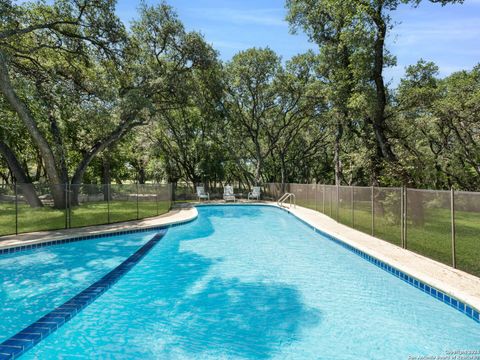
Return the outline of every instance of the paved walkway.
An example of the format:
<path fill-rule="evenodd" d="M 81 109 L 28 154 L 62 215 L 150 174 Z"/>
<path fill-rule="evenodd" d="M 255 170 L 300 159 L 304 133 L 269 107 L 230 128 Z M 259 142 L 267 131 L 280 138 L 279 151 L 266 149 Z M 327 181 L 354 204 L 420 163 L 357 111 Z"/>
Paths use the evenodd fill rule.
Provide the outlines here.
<path fill-rule="evenodd" d="M 298 207 L 289 210 L 295 215 L 315 227 L 326 232 L 368 254 L 379 259 L 416 278 L 435 287 L 440 290 L 480 310 L 480 278 L 474 276 L 384 241 L 341 224 L 323 214 L 306 208 Z M 31 233 L 1 237 L 0 242 L 0 249 L 3 248 L 91 234 L 114 232 L 139 227 L 145 228 L 155 226 L 187 221 L 195 218 L 198 214 L 196 208 L 189 204 L 179 205 L 168 213 L 157 217 L 142 220 L 81 228 Z M 261 203 L 277 206 L 275 202 L 263 202 Z M 214 202 L 218 204 L 224 202 Z"/>
<path fill-rule="evenodd" d="M 198 213 L 195 207 L 186 205 L 184 206 L 176 207 L 169 212 L 160 216 L 141 220 L 131 221 L 112 224 L 60 230 L 52 231 L 45 231 L 6 236 L 0 238 L 0 249 L 23 245 L 31 244 L 49 241 L 101 233 L 110 233 L 130 229 L 136 227 L 141 228 L 145 228 L 157 226 L 188 221 L 196 217 Z"/>
<path fill-rule="evenodd" d="M 425 257 L 348 227 L 339 223 L 327 216 L 313 210 L 297 206 L 296 208 L 289 209 L 291 212 L 303 220 L 319 229 L 324 231 L 364 252 L 393 266 L 402 271 L 460 300 L 473 306 L 480 311 L 480 278 Z"/>

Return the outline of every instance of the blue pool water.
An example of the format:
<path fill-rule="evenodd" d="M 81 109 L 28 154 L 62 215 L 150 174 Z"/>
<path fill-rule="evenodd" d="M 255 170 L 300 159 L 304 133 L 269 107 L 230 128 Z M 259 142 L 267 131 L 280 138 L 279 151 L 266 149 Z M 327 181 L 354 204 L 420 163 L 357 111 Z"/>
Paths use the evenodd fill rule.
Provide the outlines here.
<path fill-rule="evenodd" d="M 0 255 L 0 343 L 52 310 L 103 276 L 133 253 L 157 232 L 153 231 L 125 235 L 113 236 L 46 247 L 4 255 Z"/>
<path fill-rule="evenodd" d="M 170 229 L 165 237 L 137 265 L 109 290 L 69 322 L 24 355 L 24 359 L 137 359 L 402 359 L 422 355 L 439 356 L 455 350 L 478 350 L 480 342 L 480 326 L 471 319 L 445 304 L 418 290 L 317 233 L 284 211 L 266 206 L 209 206 L 200 208 L 197 221 Z"/>

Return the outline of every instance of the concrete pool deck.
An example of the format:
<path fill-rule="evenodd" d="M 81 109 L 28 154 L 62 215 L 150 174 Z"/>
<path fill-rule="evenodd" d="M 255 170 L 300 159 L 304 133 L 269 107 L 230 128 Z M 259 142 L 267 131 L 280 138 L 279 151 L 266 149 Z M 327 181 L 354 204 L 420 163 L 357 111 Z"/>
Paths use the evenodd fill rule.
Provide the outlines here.
<path fill-rule="evenodd" d="M 362 232 L 341 224 L 323 214 L 313 210 L 297 206 L 296 208 L 286 208 L 290 212 L 311 225 L 364 252 L 380 260 L 385 262 L 403 272 L 448 294 L 480 310 L 480 278 L 423 256 Z"/>
<path fill-rule="evenodd" d="M 313 210 L 298 206 L 294 208 L 285 207 L 293 214 L 310 225 L 329 234 L 367 254 L 376 258 L 421 281 L 434 287 L 475 308 L 480 311 L 480 278 L 438 262 L 341 224 L 329 217 Z M 106 234 L 136 228 L 144 228 L 186 222 L 197 217 L 198 213 L 192 202 L 188 204 L 178 204 L 169 212 L 160 216 L 141 220 L 79 228 L 54 231 L 46 231 L 7 236 L 0 238 L 0 249 L 32 244 L 61 239 L 102 233 Z M 247 204 L 259 204 L 277 206 L 276 202 L 251 202 Z M 221 205 L 226 203 L 214 201 L 210 202 L 205 201 L 200 204 L 207 205 Z M 233 202 L 228 205 L 235 205 Z"/>
<path fill-rule="evenodd" d="M 189 206 L 177 206 L 165 214 L 155 217 L 132 221 L 116 223 L 105 225 L 99 225 L 86 227 L 47 231 L 35 232 L 5 236 L 0 238 L 0 249 L 40 243 L 45 242 L 98 234 L 107 234 L 127 230 L 134 228 L 146 228 L 159 226 L 186 222 L 197 217 L 198 213 L 195 207 Z"/>

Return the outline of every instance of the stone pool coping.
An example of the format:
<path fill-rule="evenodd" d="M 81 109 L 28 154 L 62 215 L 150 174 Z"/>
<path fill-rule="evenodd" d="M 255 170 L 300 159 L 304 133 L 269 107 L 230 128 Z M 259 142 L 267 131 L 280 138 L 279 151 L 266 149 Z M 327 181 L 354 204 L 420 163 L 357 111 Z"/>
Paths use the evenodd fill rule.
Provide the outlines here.
<path fill-rule="evenodd" d="M 171 209 L 168 213 L 155 217 L 139 220 L 102 225 L 49 231 L 34 232 L 0 237 L 0 253 L 1 250 L 46 243 L 47 242 L 57 242 L 63 240 L 87 237 L 87 238 L 104 235 L 114 235 L 121 232 L 139 229 L 144 231 L 150 228 L 154 229 L 163 226 L 183 223 L 195 219 L 198 215 L 196 208 L 191 206 L 179 206 Z"/>
<path fill-rule="evenodd" d="M 403 248 L 336 222 L 335 220 L 317 211 L 298 206 L 290 208 L 284 208 L 309 225 L 318 229 L 367 254 L 399 270 L 404 273 L 449 295 L 480 311 L 480 278 Z M 276 203 L 270 204 L 278 207 Z"/>
<path fill-rule="evenodd" d="M 292 208 L 282 207 L 306 223 L 379 260 L 422 282 L 431 286 L 467 304 L 480 311 L 480 278 L 436 261 L 411 251 L 338 223 L 333 219 L 319 212 L 298 206 Z M 198 215 L 195 205 L 225 205 L 225 202 L 211 202 L 205 201 L 201 203 L 190 203 L 182 205 L 177 205 L 167 213 L 160 216 L 146 219 L 113 224 L 63 230 L 38 232 L 7 236 L 0 238 L 0 250 L 34 244 L 38 244 L 65 239 L 113 234 L 124 231 L 139 229 L 143 230 L 160 226 L 183 223 L 195 219 Z M 261 201 L 263 202 L 233 203 L 227 205 L 264 205 L 278 207 L 276 202 Z"/>
<path fill-rule="evenodd" d="M 120 264 L 87 288 L 82 291 L 22 330 L 0 344 L 0 360 L 13 360 L 17 358 L 54 332 L 75 316 L 104 293 L 117 282 L 139 262 L 163 237 L 166 233 L 169 226 L 175 226 L 176 224 L 169 224 L 164 228 L 157 231 L 156 235 Z"/>

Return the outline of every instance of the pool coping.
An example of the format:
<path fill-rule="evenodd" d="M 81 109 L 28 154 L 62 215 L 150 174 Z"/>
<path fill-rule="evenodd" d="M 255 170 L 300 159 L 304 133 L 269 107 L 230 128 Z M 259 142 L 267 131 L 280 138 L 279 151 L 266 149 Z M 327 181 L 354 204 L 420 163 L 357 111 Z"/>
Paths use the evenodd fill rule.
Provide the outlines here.
<path fill-rule="evenodd" d="M 480 283 L 480 279 L 456 269 L 451 268 L 443 264 L 366 234 L 338 223 L 327 216 L 313 210 L 301 207 L 293 209 L 281 207 L 274 203 L 242 203 L 238 204 L 210 203 L 203 203 L 189 206 L 190 216 L 181 220 L 173 220 L 160 224 L 142 227 L 137 227 L 127 230 L 109 230 L 83 236 L 61 238 L 49 241 L 43 240 L 33 243 L 8 247 L 0 249 L 0 254 L 5 254 L 71 242 L 123 234 L 157 230 L 161 231 L 122 263 L 90 286 L 21 331 L 0 344 L 0 360 L 9 359 L 15 359 L 72 318 L 106 291 L 141 260 L 165 234 L 168 228 L 185 224 L 195 220 L 199 216 L 196 207 L 209 206 L 264 206 L 276 208 L 285 211 L 326 238 L 355 253 L 371 263 L 397 277 L 408 284 L 445 303 L 469 317 L 476 322 L 480 324 L 480 312 L 477 306 L 464 298 L 470 299 L 461 290 L 452 288 L 452 284 L 443 282 L 432 284 L 432 279 L 425 274 L 409 271 L 405 265 L 373 251 L 349 238 L 352 234 L 368 238 L 370 241 L 402 251 L 407 255 L 441 267 L 451 272 L 457 272 L 464 276 L 474 278 Z M 322 217 L 332 222 L 330 231 L 324 224 L 319 224 L 317 220 Z M 350 234 L 338 234 L 338 230 L 349 230 Z M 478 297 L 473 298 L 479 301 Z"/>
<path fill-rule="evenodd" d="M 176 208 L 161 216 L 135 221 L 122 222 L 113 224 L 102 225 L 71 229 L 64 231 L 58 236 L 58 232 L 52 231 L 29 233 L 17 235 L 9 240 L 0 240 L 0 255 L 9 254 L 21 251 L 25 251 L 43 247 L 99 238 L 140 232 L 144 232 L 161 229 L 170 225 L 181 224 L 192 221 L 198 217 L 198 213 L 194 206 L 185 206 L 187 207 Z M 27 240 L 21 240 L 23 236 Z M 39 236 L 39 238 L 34 237 Z"/>
<path fill-rule="evenodd" d="M 168 228 L 184 225 L 197 219 L 198 213 L 195 207 L 187 207 L 188 213 L 180 216 L 161 217 L 162 222 L 155 225 L 140 227 L 127 223 L 122 224 L 128 226 L 129 230 L 115 230 L 99 231 L 93 234 L 72 237 L 67 235 L 53 240 L 42 239 L 22 245 L 14 245 L 0 249 L 0 256 L 13 253 L 74 242 L 126 234 L 138 233 L 159 230 L 154 236 L 119 265 L 111 270 L 105 275 L 69 300 L 46 314 L 0 344 L 0 360 L 16 359 L 66 323 L 104 293 L 129 271 L 163 238 Z"/>
<path fill-rule="evenodd" d="M 369 235 L 339 223 L 325 215 L 310 209 L 298 206 L 292 209 L 281 207 L 276 204 L 269 205 L 284 210 L 323 236 L 360 256 L 371 263 L 407 283 L 454 308 L 478 323 L 480 323 L 480 299 L 477 295 L 467 294 L 465 289 L 458 289 L 458 283 L 445 281 L 445 273 L 452 273 L 476 283 L 480 291 L 480 278 L 457 269 L 452 268 L 446 265 L 390 243 L 386 241 Z M 350 234 L 368 238 L 372 242 L 380 242 L 383 247 L 392 248 L 417 261 L 423 261 L 426 269 L 434 265 L 444 271 L 439 274 L 439 278 L 433 278 L 432 274 L 428 274 L 408 268 L 408 264 L 402 264 L 401 259 L 393 259 L 373 250 L 350 238 Z M 311 212 L 319 217 L 324 217 L 334 223 L 336 231 L 328 228 L 325 224 L 320 225 L 301 212 Z M 349 234 L 341 234 L 338 230 L 349 230 Z M 370 245 L 375 247 L 380 243 Z"/>
<path fill-rule="evenodd" d="M 371 263 L 397 277 L 403 281 L 456 309 L 476 322 L 480 324 L 480 298 L 473 295 L 465 294 L 465 290 L 454 288 L 458 284 L 444 281 L 445 272 L 450 272 L 477 283 L 480 291 L 480 278 L 436 261 L 378 238 L 366 234 L 342 224 L 319 212 L 299 206 L 292 208 L 281 207 L 276 203 L 271 203 L 211 204 L 199 204 L 195 206 L 219 206 L 223 205 L 234 206 L 246 206 L 253 205 L 268 206 L 280 209 L 290 214 L 323 236 L 360 256 Z M 376 248 L 380 245 L 402 252 L 406 256 L 413 258 L 418 261 L 423 261 L 426 268 L 433 265 L 443 270 L 442 278 L 434 279 L 429 275 L 408 268 L 408 266 L 364 246 L 348 236 L 339 233 L 338 229 L 347 230 L 357 237 L 366 237 Z M 320 224 L 314 220 L 322 217 L 331 221 L 329 230 L 327 224 Z M 309 212 L 315 219 L 310 218 L 303 212 Z"/>
<path fill-rule="evenodd" d="M 10 244 L 3 245 L 0 240 L 0 255 L 47 246 L 97 238 L 139 232 L 144 232 L 162 228 L 162 226 L 172 224 L 180 224 L 194 220 L 199 216 L 196 207 L 207 206 L 270 206 L 284 210 L 293 215 L 304 223 L 328 237 L 332 237 L 377 260 L 382 262 L 412 278 L 413 286 L 418 282 L 433 287 L 435 291 L 443 293 L 442 297 L 452 298 L 473 308 L 476 312 L 480 314 L 480 278 L 431 259 L 383 240 L 364 233 L 337 222 L 333 219 L 317 211 L 299 206 L 292 208 L 281 207 L 275 202 L 265 202 L 231 203 L 210 203 L 206 202 L 198 203 L 191 203 L 176 208 L 168 213 L 161 216 L 143 220 L 91 227 L 74 229 L 77 233 L 91 232 L 90 234 L 73 236 L 69 233 L 59 237 L 48 236 L 52 232 L 41 232 L 43 238 L 23 241 L 16 241 Z M 362 238 L 367 240 L 369 246 L 365 246 L 365 242 L 359 242 Z M 420 272 L 416 263 L 422 263 Z M 37 233 L 27 234 L 31 236 Z M 394 257 L 389 253 L 395 253 Z"/>
<path fill-rule="evenodd" d="M 74 317 L 108 290 L 145 257 L 150 251 L 165 235 L 169 227 L 182 225 L 182 223 L 176 224 L 164 225 L 163 228 L 148 241 L 119 265 L 111 270 L 105 275 L 76 295 L 11 337 L 0 343 L 0 360 L 7 360 L 16 359 L 32 348 L 44 339 L 57 330 Z"/>

